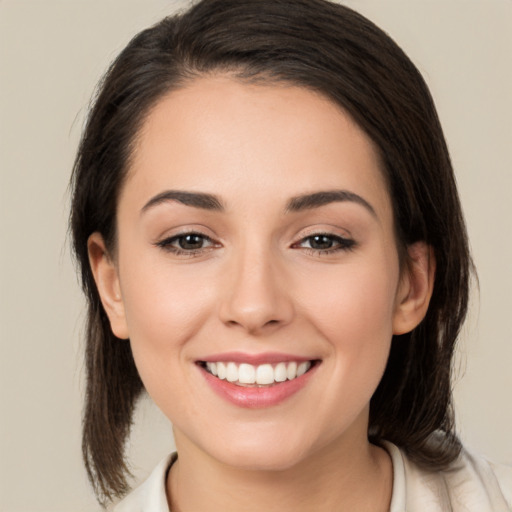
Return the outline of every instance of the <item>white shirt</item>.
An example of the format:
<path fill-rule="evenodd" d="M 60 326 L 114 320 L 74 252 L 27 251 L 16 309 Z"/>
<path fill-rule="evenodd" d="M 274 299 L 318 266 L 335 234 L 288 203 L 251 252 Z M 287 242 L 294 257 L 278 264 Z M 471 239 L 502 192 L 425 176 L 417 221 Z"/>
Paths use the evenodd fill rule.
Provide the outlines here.
<path fill-rule="evenodd" d="M 480 457 L 476 457 L 463 450 L 460 456 L 448 469 L 441 471 L 430 471 L 421 468 L 408 459 L 406 455 L 394 444 L 385 441 L 384 447 L 391 456 L 393 467 L 393 488 L 390 512 L 512 512 L 512 467 L 493 464 Z M 172 454 L 161 461 L 145 482 L 126 497 L 114 508 L 114 512 L 169 512 L 165 488 L 166 475 L 170 466 L 176 459 L 176 454 Z"/>

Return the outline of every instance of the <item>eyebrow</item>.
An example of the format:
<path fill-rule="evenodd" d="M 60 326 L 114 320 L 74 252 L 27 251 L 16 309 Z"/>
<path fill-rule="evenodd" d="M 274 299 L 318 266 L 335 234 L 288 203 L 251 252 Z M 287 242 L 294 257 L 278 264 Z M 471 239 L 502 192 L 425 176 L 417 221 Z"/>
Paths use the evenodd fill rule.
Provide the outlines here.
<path fill-rule="evenodd" d="M 172 190 L 168 190 L 158 194 L 152 198 L 145 204 L 141 210 L 141 214 L 145 212 L 149 209 L 163 203 L 174 201 L 184 204 L 184 205 L 207 210 L 218 211 L 223 211 L 224 208 L 219 198 L 214 195 L 205 193 Z"/>
<path fill-rule="evenodd" d="M 327 190 L 293 197 L 288 203 L 286 207 L 286 212 L 299 212 L 323 206 L 335 202 L 353 202 L 365 207 L 376 219 L 377 217 L 376 212 L 372 205 L 362 197 L 352 192 L 345 190 Z"/>
<path fill-rule="evenodd" d="M 290 199 L 285 208 L 285 212 L 290 213 L 303 211 L 321 207 L 334 202 L 354 202 L 364 207 L 377 219 L 377 215 L 371 204 L 362 197 L 352 192 L 345 190 L 327 190 L 296 196 Z M 185 205 L 206 210 L 223 212 L 224 207 L 220 199 L 216 195 L 205 193 L 174 190 L 168 190 L 154 196 L 145 204 L 141 210 L 141 214 L 145 212 L 149 209 L 163 203 L 175 201 Z"/>

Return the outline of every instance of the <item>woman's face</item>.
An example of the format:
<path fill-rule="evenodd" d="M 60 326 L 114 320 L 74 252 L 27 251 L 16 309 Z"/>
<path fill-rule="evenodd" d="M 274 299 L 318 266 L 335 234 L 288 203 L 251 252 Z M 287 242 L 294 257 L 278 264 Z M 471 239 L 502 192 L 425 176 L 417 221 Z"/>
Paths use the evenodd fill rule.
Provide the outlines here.
<path fill-rule="evenodd" d="M 350 118 L 326 98 L 302 88 L 282 85 L 246 85 L 224 76 L 199 79 L 162 99 L 152 110 L 141 131 L 118 205 L 118 247 L 115 264 L 100 258 L 100 290 L 116 336 L 130 339 L 136 364 L 148 393 L 173 423 L 178 447 L 186 446 L 231 465 L 255 469 L 286 468 L 339 445 L 353 446 L 366 441 L 369 401 L 384 372 L 393 333 L 403 331 L 404 307 L 410 293 L 410 280 L 400 278 L 391 202 L 373 144 Z"/>

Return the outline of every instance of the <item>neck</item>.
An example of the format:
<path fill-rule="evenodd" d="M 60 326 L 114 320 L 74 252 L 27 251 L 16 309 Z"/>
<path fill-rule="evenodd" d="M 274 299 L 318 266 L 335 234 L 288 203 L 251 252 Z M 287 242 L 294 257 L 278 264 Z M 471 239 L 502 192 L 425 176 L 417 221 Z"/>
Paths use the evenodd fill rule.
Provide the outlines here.
<path fill-rule="evenodd" d="M 210 457 L 178 433 L 176 440 L 179 457 L 169 473 L 167 484 L 168 498 L 172 512 L 190 512 L 200 510 L 212 512 L 232 510 L 280 512 L 287 509 L 296 512 L 329 512 L 345 510 L 384 512 L 389 510 L 392 486 L 392 465 L 389 457 L 383 449 L 370 444 L 366 438 L 357 441 L 350 439 L 337 440 L 288 469 L 276 471 L 256 471 L 230 467 Z"/>

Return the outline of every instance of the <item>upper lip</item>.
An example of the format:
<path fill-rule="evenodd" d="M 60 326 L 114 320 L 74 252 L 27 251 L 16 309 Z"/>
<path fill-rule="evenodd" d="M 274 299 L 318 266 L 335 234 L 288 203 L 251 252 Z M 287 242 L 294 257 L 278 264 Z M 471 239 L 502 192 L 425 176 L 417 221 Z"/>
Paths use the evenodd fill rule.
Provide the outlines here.
<path fill-rule="evenodd" d="M 268 352 L 256 354 L 251 354 L 239 352 L 225 352 L 207 356 L 197 361 L 204 362 L 226 362 L 245 363 L 255 365 L 268 364 L 283 362 L 302 362 L 314 360 L 318 358 L 305 357 L 291 354 L 274 352 Z"/>

